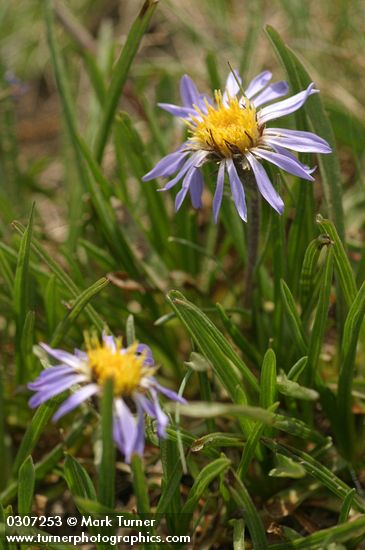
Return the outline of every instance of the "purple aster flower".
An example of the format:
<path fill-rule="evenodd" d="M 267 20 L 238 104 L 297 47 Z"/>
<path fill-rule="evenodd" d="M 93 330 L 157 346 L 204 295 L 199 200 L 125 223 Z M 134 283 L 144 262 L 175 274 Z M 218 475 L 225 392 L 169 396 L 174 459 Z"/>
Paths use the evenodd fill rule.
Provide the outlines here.
<path fill-rule="evenodd" d="M 262 164 L 263 159 L 288 172 L 309 181 L 313 181 L 312 169 L 300 162 L 289 150 L 299 152 L 330 153 L 331 149 L 326 141 L 312 133 L 287 129 L 266 127 L 267 122 L 293 113 L 303 105 L 310 95 L 318 92 L 312 83 L 304 90 L 288 98 L 269 104 L 288 94 L 289 87 L 285 80 L 271 84 L 272 72 L 264 71 L 252 80 L 243 93 L 241 85 L 241 80 L 236 71 L 229 74 L 224 92 L 215 91 L 213 102 L 206 96 L 199 93 L 193 81 L 186 75 L 181 78 L 180 90 L 183 106 L 162 103 L 158 105 L 172 115 L 182 118 L 188 127 L 190 135 L 177 151 L 162 158 L 152 170 L 144 176 L 143 180 L 148 181 L 158 177 L 172 178 L 160 191 L 165 191 L 170 189 L 182 180 L 182 187 L 176 196 L 175 207 L 179 209 L 189 190 L 193 206 L 198 209 L 202 204 L 203 178 L 200 168 L 208 161 L 216 162 L 218 166 L 215 192 L 213 200 L 213 210 L 215 222 L 217 222 L 223 194 L 225 177 L 227 173 L 234 203 L 241 218 L 247 222 L 247 211 L 244 188 L 240 177 L 250 170 L 262 196 L 280 215 L 285 207 L 282 200 L 274 188 Z"/>
<path fill-rule="evenodd" d="M 53 349 L 45 344 L 40 344 L 41 348 L 58 361 L 57 365 L 45 369 L 36 380 L 28 385 L 29 389 L 35 392 L 29 402 L 30 407 L 34 408 L 54 397 L 71 388 L 75 390 L 61 405 L 53 417 L 55 422 L 92 396 L 101 394 L 106 380 L 112 378 L 114 390 L 113 433 L 115 442 L 125 457 L 125 461 L 129 463 L 134 452 L 142 456 L 144 448 L 144 413 L 156 419 L 157 423 L 157 432 L 160 438 L 165 437 L 168 418 L 161 408 L 158 397 L 160 393 L 175 401 L 186 403 L 186 401 L 174 392 L 160 385 L 154 377 L 156 369 L 151 350 L 147 345 L 135 343 L 124 349 L 120 340 L 108 335 L 103 334 L 101 343 L 96 336 L 86 337 L 86 352 L 76 349 L 73 354 L 59 349 Z M 129 408 L 130 403 L 134 403 L 136 415 Z"/>

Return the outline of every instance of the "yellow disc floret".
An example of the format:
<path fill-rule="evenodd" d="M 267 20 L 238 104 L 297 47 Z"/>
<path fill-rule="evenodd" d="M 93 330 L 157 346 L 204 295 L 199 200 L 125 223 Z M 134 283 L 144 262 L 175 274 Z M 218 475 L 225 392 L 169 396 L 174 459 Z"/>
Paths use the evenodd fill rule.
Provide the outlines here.
<path fill-rule="evenodd" d="M 86 352 L 88 360 L 88 365 L 92 372 L 92 376 L 99 385 L 103 385 L 107 379 L 113 379 L 114 393 L 117 395 L 131 395 L 140 385 L 141 381 L 144 376 L 152 374 L 153 368 L 144 365 L 145 358 L 145 354 L 137 354 L 137 342 L 125 349 L 122 348 L 122 343 L 120 339 L 115 339 L 115 350 L 104 342 L 100 343 L 99 339 L 95 336 L 89 336 L 87 335 L 85 339 L 86 345 Z"/>
<path fill-rule="evenodd" d="M 193 123 L 188 122 L 192 135 L 189 141 L 196 147 L 211 151 L 221 157 L 231 158 L 236 154 L 243 153 L 256 145 L 260 137 L 261 133 L 256 118 L 256 109 L 244 96 L 240 101 L 237 97 L 229 98 L 224 104 L 221 91 L 215 91 L 215 106 L 211 105 L 206 102 L 207 110 L 206 114 L 196 107 L 199 117 L 192 116 Z"/>

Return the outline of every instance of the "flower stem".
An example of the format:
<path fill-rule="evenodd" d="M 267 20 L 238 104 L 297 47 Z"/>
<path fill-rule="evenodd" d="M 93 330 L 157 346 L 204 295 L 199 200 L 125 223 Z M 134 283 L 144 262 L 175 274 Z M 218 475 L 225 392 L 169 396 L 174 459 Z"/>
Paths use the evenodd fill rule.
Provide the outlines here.
<path fill-rule="evenodd" d="M 244 295 L 243 304 L 245 308 L 249 308 L 251 305 L 252 297 L 254 289 L 254 275 L 258 252 L 260 225 L 260 207 L 259 196 L 255 180 L 251 171 L 241 170 L 240 176 L 245 186 L 248 207 L 247 230 L 247 254 L 245 275 L 244 284 Z"/>
<path fill-rule="evenodd" d="M 148 514 L 150 511 L 149 499 L 148 494 L 148 490 L 144 473 L 143 463 L 141 458 L 137 453 L 132 456 L 131 464 L 132 476 L 135 495 L 137 503 L 137 512 L 141 514 Z"/>

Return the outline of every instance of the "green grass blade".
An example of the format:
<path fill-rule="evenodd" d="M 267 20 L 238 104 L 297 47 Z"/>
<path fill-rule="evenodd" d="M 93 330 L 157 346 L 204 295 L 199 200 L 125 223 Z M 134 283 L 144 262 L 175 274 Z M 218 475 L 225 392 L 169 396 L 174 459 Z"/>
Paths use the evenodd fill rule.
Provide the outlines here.
<path fill-rule="evenodd" d="M 90 477 L 86 470 L 81 465 L 77 460 L 70 455 L 66 455 L 63 473 L 68 486 L 73 496 L 83 497 L 92 500 L 96 500 L 96 494 L 94 486 Z"/>
<path fill-rule="evenodd" d="M 150 511 L 150 507 L 147 482 L 145 477 L 142 459 L 139 455 L 135 454 L 132 457 L 131 466 L 133 477 L 133 485 L 136 499 L 137 503 L 137 509 L 138 513 L 143 514 L 148 514 Z"/>
<path fill-rule="evenodd" d="M 232 364 L 240 371 L 245 380 L 253 390 L 259 391 L 259 387 L 256 379 L 249 369 L 233 350 L 227 341 L 210 320 L 200 309 L 190 302 L 179 292 L 175 291 L 171 291 L 167 296 L 167 300 L 190 334 L 193 339 L 204 355 L 212 365 L 215 372 L 227 390 L 230 396 L 233 401 L 237 400 L 237 391 L 242 385 L 236 369 L 232 367 Z"/>
<path fill-rule="evenodd" d="M 357 294 L 346 319 L 344 327 L 341 354 L 341 364 L 338 383 L 338 437 L 341 443 L 342 451 L 347 458 L 353 458 L 356 449 L 354 419 L 352 411 L 352 385 L 358 339 L 365 312 L 365 281 Z"/>
<path fill-rule="evenodd" d="M 118 107 L 120 97 L 130 69 L 133 60 L 137 52 L 142 39 L 148 28 L 149 23 L 157 5 L 157 0 L 146 0 L 140 12 L 131 28 L 121 53 L 113 69 L 113 74 L 110 86 L 106 93 L 104 111 L 95 143 L 95 151 L 96 159 L 101 162 L 103 154 L 111 129 L 116 111 Z"/>
<path fill-rule="evenodd" d="M 69 276 L 41 245 L 36 239 L 32 239 L 32 249 L 36 254 L 40 260 L 44 262 L 51 270 L 62 284 L 70 293 L 76 299 L 80 293 L 80 290 Z M 101 319 L 101 318 L 91 305 L 87 305 L 85 310 L 92 324 L 101 332 L 106 325 L 105 321 Z M 13 225 L 20 234 L 24 234 L 25 228 L 18 222 L 13 222 Z"/>
<path fill-rule="evenodd" d="M 99 502 L 104 505 L 113 508 L 115 499 L 115 447 L 113 439 L 113 401 L 114 397 L 113 390 L 113 380 L 110 379 L 105 382 L 103 393 L 101 408 L 102 452 L 99 473 Z"/>
<path fill-rule="evenodd" d="M 182 415 L 194 418 L 210 418 L 224 416 L 236 416 L 245 418 L 255 422 L 261 422 L 267 426 L 275 428 L 300 438 L 312 440 L 318 443 L 323 443 L 327 440 L 322 434 L 308 427 L 306 423 L 296 418 L 274 413 L 265 409 L 244 405 L 220 403 L 198 402 L 191 402 L 187 405 L 179 405 L 179 410 Z M 173 404 L 167 404 L 165 409 L 172 409 L 177 406 Z"/>
<path fill-rule="evenodd" d="M 22 384 L 26 379 L 25 364 L 24 359 L 21 353 L 21 345 L 22 333 L 24 326 L 25 320 L 29 306 L 29 262 L 33 223 L 34 206 L 33 204 L 30 216 L 29 221 L 21 240 L 18 254 L 17 265 L 15 275 L 13 301 L 14 299 L 14 310 L 16 317 L 16 346 L 17 350 L 16 357 L 16 384 Z"/>
<path fill-rule="evenodd" d="M 341 508 L 339 516 L 338 523 L 344 523 L 348 521 L 350 511 L 352 506 L 353 500 L 356 494 L 356 490 L 357 489 L 353 488 L 348 493 L 345 498 L 341 507 Z"/>
<path fill-rule="evenodd" d="M 232 473 L 232 478 L 228 485 L 229 491 L 231 492 L 232 496 L 236 503 L 243 512 L 244 518 L 252 540 L 253 548 L 260 550 L 264 550 L 268 549 L 266 534 L 262 521 L 249 493 L 244 485 L 233 470 Z"/>
<path fill-rule="evenodd" d="M 102 278 L 97 281 L 87 289 L 80 294 L 75 300 L 70 310 L 56 328 L 51 340 L 51 347 L 57 347 L 74 323 L 80 314 L 94 296 L 95 296 L 105 288 L 109 284 L 109 280 L 106 278 Z"/>
<path fill-rule="evenodd" d="M 317 215 L 317 222 L 324 233 L 329 236 L 333 244 L 335 267 L 339 282 L 348 307 L 351 307 L 357 292 L 357 288 L 354 274 L 350 263 L 339 235 L 334 225 L 331 221 L 324 219 L 321 215 Z"/>
<path fill-rule="evenodd" d="M 304 467 L 308 474 L 314 477 L 318 480 L 340 499 L 344 500 L 348 494 L 351 488 L 330 470 L 310 455 L 300 450 L 284 444 L 277 443 L 265 438 L 262 438 L 262 442 L 274 452 L 275 454 L 279 452 L 299 463 Z M 365 512 L 365 502 L 357 493 L 353 500 L 353 507 L 360 512 Z"/>
<path fill-rule="evenodd" d="M 270 550 L 308 550 L 329 549 L 333 546 L 329 543 L 338 543 L 346 542 L 357 536 L 364 535 L 365 531 L 365 517 L 362 516 L 352 521 L 342 524 L 318 531 L 305 537 L 283 543 L 270 545 Z"/>
<path fill-rule="evenodd" d="M 328 319 L 328 312 L 330 295 L 333 275 L 333 251 L 331 246 L 327 253 L 326 262 L 319 301 L 308 346 L 308 358 L 306 370 L 306 378 L 307 384 L 310 388 L 315 381 L 319 357 Z"/>
<path fill-rule="evenodd" d="M 331 239 L 326 235 L 321 235 L 310 242 L 305 253 L 300 276 L 299 290 L 299 294 L 302 307 L 305 308 L 314 285 L 314 280 L 318 259 L 323 246 L 327 246 L 331 244 Z"/>
<path fill-rule="evenodd" d="M 231 463 L 227 458 L 219 458 L 204 467 L 199 473 L 195 480 L 193 485 L 189 492 L 187 499 L 181 511 L 180 533 L 186 533 L 190 521 L 196 509 L 199 502 L 210 483 L 228 469 Z"/>
<path fill-rule="evenodd" d="M 237 346 L 241 349 L 245 356 L 257 366 L 261 365 L 262 359 L 261 354 L 257 350 L 248 340 L 242 333 L 229 317 L 221 304 L 215 304 L 218 311 L 223 324 L 225 328 Z"/>
<path fill-rule="evenodd" d="M 35 471 L 33 461 L 31 456 L 28 456 L 26 460 L 23 463 L 19 470 L 18 481 L 18 513 L 22 515 L 26 515 L 31 513 L 33 497 L 35 485 Z"/>
<path fill-rule="evenodd" d="M 337 228 L 340 236 L 344 238 L 344 219 L 342 203 L 342 190 L 341 175 L 339 163 L 336 153 L 335 138 L 327 115 L 326 114 L 319 94 L 315 94 L 310 99 L 303 107 L 309 122 L 310 129 L 323 138 L 329 143 L 332 149 L 333 153 L 328 155 L 318 155 L 318 161 L 321 171 L 323 188 L 330 216 Z M 287 72 L 289 80 L 297 86 L 299 85 L 301 89 L 305 89 L 312 81 L 308 73 L 292 50 L 286 46 L 279 34 L 272 26 L 268 25 L 266 31 L 279 59 L 283 64 Z M 297 88 L 293 91 L 299 91 Z"/>
<path fill-rule="evenodd" d="M 288 324 L 292 333 L 295 342 L 301 354 L 304 355 L 307 353 L 307 345 L 305 331 L 296 306 L 294 298 L 284 280 L 281 280 L 281 291 L 282 299 L 286 313 L 288 317 Z"/>

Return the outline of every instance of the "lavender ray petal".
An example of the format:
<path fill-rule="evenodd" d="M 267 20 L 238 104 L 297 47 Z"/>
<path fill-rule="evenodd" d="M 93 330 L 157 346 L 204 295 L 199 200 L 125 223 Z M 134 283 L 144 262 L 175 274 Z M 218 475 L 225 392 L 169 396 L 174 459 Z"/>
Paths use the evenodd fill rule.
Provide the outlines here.
<path fill-rule="evenodd" d="M 281 215 L 284 209 L 284 204 L 281 198 L 274 188 L 265 171 L 260 162 L 256 160 L 254 156 L 250 153 L 246 153 L 246 157 L 254 173 L 257 185 L 261 194 L 268 203 Z"/>
<path fill-rule="evenodd" d="M 39 343 L 40 347 L 46 351 L 49 355 L 55 358 L 65 365 L 76 368 L 80 366 L 80 359 L 74 355 L 67 352 L 63 350 L 58 349 L 54 349 L 44 343 Z"/>
<path fill-rule="evenodd" d="M 162 189 L 158 189 L 160 192 L 169 190 L 170 189 L 177 184 L 186 173 L 191 167 L 194 163 L 196 155 L 196 153 L 186 160 L 186 161 L 176 176 L 165 185 Z"/>
<path fill-rule="evenodd" d="M 227 78 L 225 86 L 225 90 L 223 96 L 223 104 L 227 104 L 228 98 L 234 98 L 237 94 L 239 92 L 240 88 L 237 82 L 238 81 L 242 85 L 242 81 L 239 75 L 237 69 L 232 72 L 231 70 Z"/>
<path fill-rule="evenodd" d="M 116 411 L 115 416 L 119 426 L 115 431 L 118 436 L 116 443 L 120 449 L 124 454 L 126 463 L 129 463 L 133 452 L 137 433 L 137 427 L 135 419 L 131 412 L 125 403 L 121 398 L 115 399 L 115 407 Z"/>
<path fill-rule="evenodd" d="M 144 418 L 144 412 L 142 407 L 137 399 L 135 399 L 137 410 L 137 430 L 135 442 L 134 447 L 134 453 L 135 453 L 141 456 L 143 455 L 145 442 Z"/>
<path fill-rule="evenodd" d="M 102 339 L 107 348 L 113 353 L 115 353 L 117 349 L 116 341 L 115 340 L 114 336 L 111 335 L 107 335 L 107 334 L 103 332 L 102 337 Z"/>
<path fill-rule="evenodd" d="M 279 81 L 269 86 L 252 100 L 256 108 L 264 104 L 284 96 L 288 94 L 289 86 L 287 82 L 283 81 Z"/>
<path fill-rule="evenodd" d="M 146 413 L 148 415 L 153 418 L 156 418 L 156 413 L 155 408 L 153 403 L 143 395 L 142 394 L 138 394 L 138 396 L 134 399 L 138 399 L 138 401 L 143 409 Z"/>
<path fill-rule="evenodd" d="M 313 181 L 314 179 L 308 172 L 302 164 L 297 159 L 289 157 L 280 153 L 268 151 L 263 149 L 256 148 L 252 150 L 255 155 L 268 161 L 274 164 L 280 168 L 290 173 L 307 180 Z"/>
<path fill-rule="evenodd" d="M 270 120 L 274 119 L 291 114 L 297 110 L 303 105 L 310 95 L 314 93 L 318 93 L 319 90 L 314 89 L 314 83 L 311 83 L 306 90 L 298 93 L 291 97 L 284 100 L 278 102 L 272 105 L 265 107 L 258 112 L 258 121 L 261 125 Z"/>
<path fill-rule="evenodd" d="M 144 365 L 149 366 L 153 366 L 154 364 L 154 360 L 153 355 L 151 349 L 148 345 L 144 344 L 140 343 L 142 344 L 138 344 L 137 349 L 137 353 L 141 353 L 139 354 L 145 353 L 145 358 Z"/>
<path fill-rule="evenodd" d="M 193 165 L 188 171 L 183 181 L 182 187 L 180 191 L 177 193 L 175 201 L 175 210 L 178 211 L 182 204 L 189 189 L 190 184 L 193 178 L 194 174 L 197 169 Z"/>
<path fill-rule="evenodd" d="M 269 71 L 264 71 L 256 76 L 249 84 L 245 92 L 245 96 L 250 99 L 257 94 L 264 88 L 272 78 L 272 73 Z"/>
<path fill-rule="evenodd" d="M 155 166 L 155 167 L 142 177 L 142 181 L 146 182 L 154 179 L 157 177 L 169 177 L 174 173 L 181 167 L 188 152 L 179 150 L 175 152 L 170 154 L 169 154 L 161 159 Z"/>
<path fill-rule="evenodd" d="M 290 138 L 295 137 L 306 139 L 319 143 L 326 145 L 328 145 L 327 141 L 322 138 L 316 134 L 306 131 L 295 130 L 284 128 L 278 128 L 268 127 L 270 128 L 265 128 L 264 133 L 281 137 L 286 137 Z"/>
<path fill-rule="evenodd" d="M 72 367 L 64 366 L 60 366 L 56 367 L 51 367 L 45 370 L 32 382 L 27 385 L 28 389 L 33 390 L 37 390 L 49 384 L 55 380 L 57 381 L 61 380 L 67 375 L 71 375 L 76 374 L 74 369 Z"/>
<path fill-rule="evenodd" d="M 216 187 L 213 200 L 213 206 L 214 222 L 217 223 L 221 205 L 223 195 L 224 185 L 225 163 L 223 159 L 219 165 Z"/>
<path fill-rule="evenodd" d="M 53 417 L 54 422 L 58 421 L 61 417 L 67 414 L 76 408 L 76 407 L 96 393 L 97 393 L 98 389 L 98 384 L 88 384 L 68 397 L 59 408 Z"/>
<path fill-rule="evenodd" d="M 189 190 L 193 207 L 197 209 L 202 207 L 202 196 L 204 184 L 202 175 L 200 170 L 196 169 L 193 174 L 190 181 Z"/>
<path fill-rule="evenodd" d="M 157 393 L 153 388 L 150 388 L 150 392 L 153 402 L 156 416 L 157 424 L 157 432 L 159 437 L 162 438 L 166 437 L 166 427 L 170 421 L 167 416 L 162 410 L 159 403 Z"/>
<path fill-rule="evenodd" d="M 236 208 L 240 216 L 243 221 L 247 221 L 247 208 L 245 199 L 245 195 L 242 182 L 238 176 L 234 163 L 232 159 L 226 159 L 227 172 L 229 177 L 230 184 L 233 198 Z"/>
<path fill-rule="evenodd" d="M 302 163 L 300 163 L 295 155 L 286 149 L 280 146 L 276 145 L 277 146 L 273 147 L 275 151 L 291 159 L 295 162 L 299 162 L 303 168 L 308 174 L 312 174 L 316 169 L 316 167 L 314 167 L 310 168 L 309 166 Z"/>
<path fill-rule="evenodd" d="M 158 383 L 154 378 L 153 381 L 153 385 L 156 390 L 164 395 L 170 399 L 174 401 L 176 401 L 183 404 L 187 404 L 187 400 L 184 398 L 180 396 L 175 392 L 174 391 L 167 388 Z"/>
<path fill-rule="evenodd" d="M 328 143 L 323 139 L 310 132 L 290 130 L 277 128 L 275 129 L 271 128 L 269 129 L 265 129 L 263 133 L 263 138 L 265 142 L 284 147 L 300 152 L 304 152 L 325 153 L 323 154 L 331 153 L 332 151 Z"/>
<path fill-rule="evenodd" d="M 198 114 L 196 110 L 192 107 L 184 107 L 166 103 L 158 103 L 158 106 L 161 108 L 174 116 L 182 118 L 188 118 L 192 115 L 195 116 Z"/>
<path fill-rule="evenodd" d="M 332 152 L 329 146 L 316 143 L 309 143 L 306 141 L 301 141 L 295 138 L 291 139 L 281 138 L 276 138 L 269 136 L 263 136 L 262 143 L 268 145 L 273 148 L 279 146 L 293 150 L 298 152 L 319 153 L 324 154 L 328 154 Z"/>
<path fill-rule="evenodd" d="M 199 93 L 197 87 L 193 81 L 188 75 L 184 75 L 180 81 L 180 95 L 182 99 L 184 107 L 189 107 L 191 108 L 193 104 L 197 104 L 199 100 Z"/>
<path fill-rule="evenodd" d="M 49 399 L 57 395 L 70 388 L 74 385 L 80 382 L 85 381 L 85 376 L 81 375 L 73 375 L 66 378 L 61 382 L 57 381 L 50 385 L 45 389 L 38 391 L 29 401 L 29 405 L 31 408 L 35 408 Z"/>

